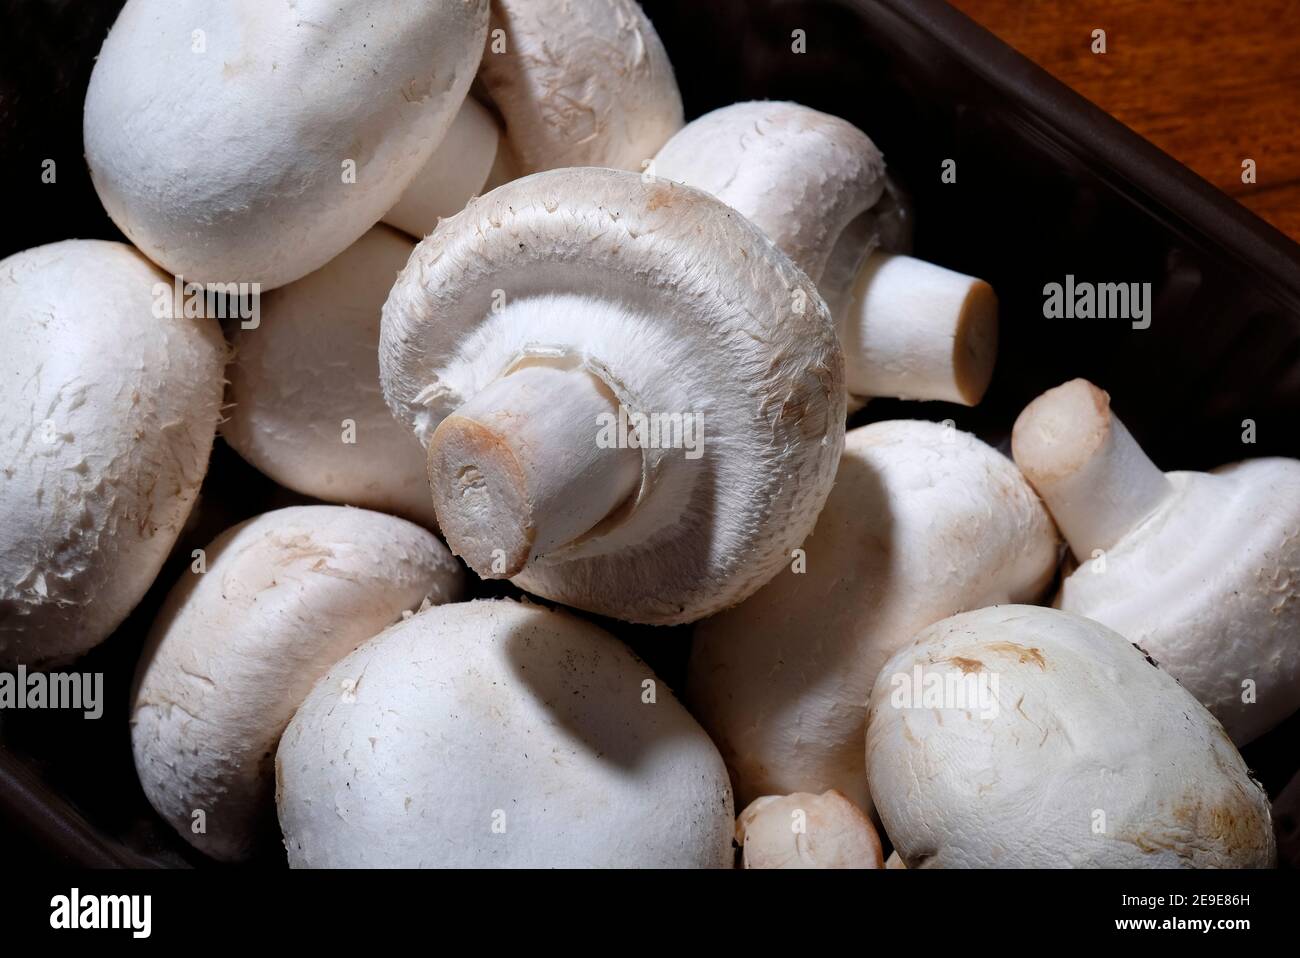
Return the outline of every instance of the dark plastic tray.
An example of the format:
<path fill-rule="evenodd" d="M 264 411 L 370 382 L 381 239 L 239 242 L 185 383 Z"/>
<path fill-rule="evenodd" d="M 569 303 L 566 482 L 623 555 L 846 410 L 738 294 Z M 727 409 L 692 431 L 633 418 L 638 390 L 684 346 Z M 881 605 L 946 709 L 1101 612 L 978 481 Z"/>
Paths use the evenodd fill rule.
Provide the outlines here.
<path fill-rule="evenodd" d="M 1003 448 L 1018 410 L 1041 390 L 1082 374 L 1110 391 L 1117 411 L 1164 468 L 1207 468 L 1250 456 L 1300 454 L 1294 423 L 1300 410 L 1300 247 L 939 0 L 644 0 L 673 58 L 690 117 L 732 102 L 757 98 L 793 99 L 850 119 L 871 134 L 916 200 L 916 255 L 992 280 L 1002 300 L 1002 345 L 993 387 L 979 409 L 877 401 L 853 422 L 899 417 L 950 418 Z M 185 564 L 177 557 L 125 626 L 79 668 L 106 672 L 107 711 L 97 723 L 54 712 L 0 714 L 0 846 L 14 856 L 87 865 L 206 864 L 152 814 L 134 778 L 126 719 L 126 696 L 140 642 L 154 610 Z M 101 211 L 81 161 L 80 110 L 93 58 L 120 3 L 7 0 L 0 60 L 0 169 L 17 193 L 36 203 L 27 217 L 10 216 L 0 235 L 0 255 L 68 237 L 120 237 Z M 294 500 L 238 460 L 219 440 L 198 511 L 176 554 L 183 557 L 235 520 Z M 1122 321 L 1043 319 L 1043 286 L 1069 275 L 1096 282 L 1152 282 L 1156 297 L 1154 322 L 1144 331 Z M 1300 718 L 1247 748 L 1245 756 L 1273 794 L 1300 766 Z M 668 682 L 680 684 L 688 631 L 618 628 Z M 39 185 L 40 162 L 50 156 L 59 162 L 58 188 Z M 957 160 L 957 184 L 940 183 L 942 160 Z M 1257 444 L 1241 444 L 1243 419 L 1256 421 Z M 806 31 L 807 53 L 791 52 L 794 30 Z M 270 844 L 260 864 L 277 867 L 283 856 Z"/>

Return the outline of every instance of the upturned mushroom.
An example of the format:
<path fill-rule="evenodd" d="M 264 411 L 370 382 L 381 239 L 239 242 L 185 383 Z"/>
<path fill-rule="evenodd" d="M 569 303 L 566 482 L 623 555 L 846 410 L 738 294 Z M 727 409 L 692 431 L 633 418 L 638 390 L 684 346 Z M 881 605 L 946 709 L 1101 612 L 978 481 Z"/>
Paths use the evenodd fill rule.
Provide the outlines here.
<path fill-rule="evenodd" d="M 977 405 L 990 382 L 997 352 L 997 298 L 988 283 L 902 254 L 898 194 L 887 182 L 884 159 L 869 137 L 845 120 L 794 103 L 765 101 L 735 104 L 712 112 L 688 124 L 659 151 L 652 168 L 657 175 L 711 192 L 758 225 L 818 284 L 833 313 L 845 355 L 847 388 L 856 400 L 879 395 Z"/>
<path fill-rule="evenodd" d="M 221 430 L 228 443 L 254 466 L 283 486 L 319 499 L 400 514 L 430 527 L 436 522 L 425 471 L 423 447 L 405 426 L 396 421 L 382 396 L 377 355 L 382 307 L 394 280 L 410 256 L 414 243 L 388 227 L 379 225 L 320 270 L 262 297 L 260 323 L 254 328 L 238 328 L 233 332 L 234 359 L 230 366 L 229 408 Z"/>
<path fill-rule="evenodd" d="M 301 278 L 336 257 L 390 210 L 438 146 L 470 89 L 488 32 L 489 0 L 376 0 L 362 4 L 304 0 L 290 4 L 248 0 L 128 0 L 99 54 L 86 97 L 84 131 L 86 155 L 95 187 L 110 217 L 143 252 L 170 272 L 200 283 L 259 283 L 264 291 Z"/>
<path fill-rule="evenodd" d="M 890 420 L 850 431 L 833 491 L 811 535 L 780 573 L 745 602 L 696 625 L 686 694 L 697 717 L 714 738 L 730 768 L 739 802 L 765 795 L 837 789 L 861 807 L 870 808 L 862 748 L 867 696 L 881 665 L 923 627 L 955 612 L 998 602 L 1034 601 L 1048 585 L 1056 566 L 1058 547 L 1049 515 L 1012 462 L 975 437 L 938 423 Z"/>
<path fill-rule="evenodd" d="M 507 136 L 524 174 L 568 167 L 588 166 L 641 171 L 683 123 L 683 108 L 672 66 L 656 31 L 636 0 L 493 0 L 491 27 L 480 69 L 481 79 L 505 121 Z"/>
<path fill-rule="evenodd" d="M 535 594 L 616 618 L 655 624 L 687 622 L 738 602 L 773 575 L 810 529 L 831 485 L 842 445 L 845 403 L 840 352 L 826 307 L 807 277 L 754 226 L 717 200 L 690 188 L 612 170 L 572 168 L 525 177 L 483 196 L 420 243 L 385 303 L 380 344 L 381 379 L 389 406 L 424 442 L 438 523 L 452 548 L 483 578 L 509 578 Z"/>
<path fill-rule="evenodd" d="M 316 680 L 347 653 L 423 604 L 458 600 L 464 587 L 464 573 L 436 536 L 405 520 L 369 511 L 331 506 L 306 506 L 267 513 L 227 530 L 205 549 L 204 570 L 186 572 L 169 594 L 154 624 L 138 668 L 131 706 L 131 739 L 137 771 L 146 796 L 161 816 L 190 844 L 214 858 L 231 861 L 250 856 L 265 825 L 273 826 L 274 754 L 280 735 Z"/>
<path fill-rule="evenodd" d="M 0 260 L 0 555 L 0 668 L 57 666 L 100 644 L 122 621 L 153 582 L 186 521 L 205 474 L 220 410 L 226 349 L 216 322 L 176 315 L 171 281 L 131 247 L 111 242 L 71 240 L 34 248 Z"/>
<path fill-rule="evenodd" d="M 1300 461 L 1269 457 L 1226 466 L 1209 473 L 1159 471 L 1110 409 L 1109 395 L 1085 380 L 1075 380 L 1042 394 L 1021 413 L 1013 432 L 1013 456 L 1043 498 L 1081 565 L 1063 581 L 1057 605 L 1115 629 L 1146 651 L 1217 717 L 1238 745 L 1246 745 L 1300 708 Z"/>
<path fill-rule="evenodd" d="M 333 667 L 316 685 L 291 722 L 276 755 L 278 811 L 291 867 L 588 867 L 731 868 L 733 808 L 725 767 L 708 737 L 644 663 L 608 633 L 573 616 L 510 600 L 479 601 L 426 610 L 375 638 Z"/>
<path fill-rule="evenodd" d="M 1276 858 L 1268 800 L 1219 723 L 1169 675 L 1153 665 L 1126 638 L 1093 621 L 1061 611 L 1029 606 L 1004 606 L 959 614 L 928 627 L 884 666 L 871 693 L 866 752 L 872 793 L 885 829 L 908 868 L 1068 867 L 1215 868 L 1270 867 Z"/>
<path fill-rule="evenodd" d="M 736 842 L 742 846 L 742 868 L 754 869 L 882 869 L 884 865 L 881 845 L 873 824 L 859 808 L 838 792 L 831 790 L 819 795 L 801 793 L 785 796 L 766 796 L 756 799 L 737 817 Z"/>

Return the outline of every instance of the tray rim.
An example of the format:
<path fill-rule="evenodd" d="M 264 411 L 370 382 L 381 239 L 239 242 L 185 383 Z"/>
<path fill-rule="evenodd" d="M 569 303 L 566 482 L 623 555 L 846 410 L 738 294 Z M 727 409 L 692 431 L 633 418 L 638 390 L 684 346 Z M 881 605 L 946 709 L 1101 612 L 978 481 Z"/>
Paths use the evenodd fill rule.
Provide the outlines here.
<path fill-rule="evenodd" d="M 935 39 L 955 58 L 1033 120 L 1039 132 L 1091 163 L 1094 174 L 1184 240 L 1210 255 L 1229 260 L 1241 271 L 1263 280 L 1273 298 L 1300 317 L 1300 245 L 1230 196 L 1086 98 L 945 0 L 832 0 L 873 19 L 881 10 Z M 145 867 L 152 865 L 102 834 L 18 756 L 0 744 L 0 818 L 29 828 L 28 837 L 64 864 L 84 868 Z"/>
<path fill-rule="evenodd" d="M 834 0 L 871 18 L 881 11 L 936 39 L 948 52 L 1010 102 L 1018 104 L 1043 135 L 1089 163 L 1093 173 L 1187 243 L 1212 256 L 1230 261 L 1240 271 L 1262 280 L 1271 296 L 1300 319 L 1300 245 L 1254 212 L 1072 88 L 945 0 Z"/>

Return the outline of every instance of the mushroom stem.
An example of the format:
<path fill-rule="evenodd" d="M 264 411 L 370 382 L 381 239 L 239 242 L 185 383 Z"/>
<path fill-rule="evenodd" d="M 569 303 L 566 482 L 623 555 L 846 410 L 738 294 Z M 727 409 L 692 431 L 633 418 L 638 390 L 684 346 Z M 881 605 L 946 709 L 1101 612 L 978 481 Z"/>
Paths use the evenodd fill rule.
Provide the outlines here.
<path fill-rule="evenodd" d="M 879 250 L 872 253 L 859 271 L 842 309 L 837 310 L 837 326 L 846 359 L 846 385 L 852 395 L 950 401 L 973 407 L 980 401 L 991 379 L 997 351 L 998 309 L 997 297 L 989 283 L 907 256 Z"/>
<path fill-rule="evenodd" d="M 1013 458 L 1044 500 L 1076 557 L 1082 561 L 1092 557 L 1094 550 L 1107 550 L 1156 510 L 1174 492 L 1171 482 L 1145 454 L 1126 428 L 1110 410 L 1108 394 L 1084 379 L 1076 379 L 1044 393 L 1025 408 L 1015 423 L 1012 440 Z"/>
<path fill-rule="evenodd" d="M 636 449 L 609 447 L 597 442 L 603 415 L 617 416 L 619 403 L 605 383 L 584 370 L 532 364 L 496 380 L 452 413 L 436 428 L 428 449 L 428 472 L 439 524 L 450 547 L 482 578 L 508 578 L 519 573 L 531 561 L 573 541 L 590 530 L 637 490 L 641 476 L 642 457 Z"/>

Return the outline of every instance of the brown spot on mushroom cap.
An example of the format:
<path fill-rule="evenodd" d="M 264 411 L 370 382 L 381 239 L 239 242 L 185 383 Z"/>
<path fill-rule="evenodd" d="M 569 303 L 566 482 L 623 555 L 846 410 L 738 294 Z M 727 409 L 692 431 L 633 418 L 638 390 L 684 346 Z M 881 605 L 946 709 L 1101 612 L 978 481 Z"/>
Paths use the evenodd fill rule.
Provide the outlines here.
<path fill-rule="evenodd" d="M 953 656 L 947 660 L 954 664 L 965 674 L 970 674 L 981 670 L 985 667 L 981 661 L 974 659 L 957 656 Z"/>
<path fill-rule="evenodd" d="M 1033 664 L 1038 666 L 1041 670 L 1046 671 L 1046 665 L 1045 660 L 1040 649 L 1009 642 L 996 642 L 987 644 L 988 650 L 1015 656 L 1019 664 Z"/>
<path fill-rule="evenodd" d="M 1263 853 L 1270 842 L 1268 832 L 1260 827 L 1260 817 L 1250 797 L 1239 788 L 1235 794 L 1219 801 L 1207 801 L 1199 794 L 1190 794 L 1175 803 L 1171 810 L 1172 827 L 1135 832 L 1125 830 L 1118 833 L 1117 837 L 1136 846 L 1145 853 L 1151 854 L 1169 850 L 1183 859 L 1192 860 L 1202 845 L 1216 845 L 1228 850 L 1245 852 L 1248 858 Z M 1188 834 L 1198 836 L 1197 843 L 1189 843 Z"/>
<path fill-rule="evenodd" d="M 674 198 L 674 186 L 668 181 L 656 181 L 650 190 L 646 206 L 647 211 L 652 212 L 673 206 Z"/>

